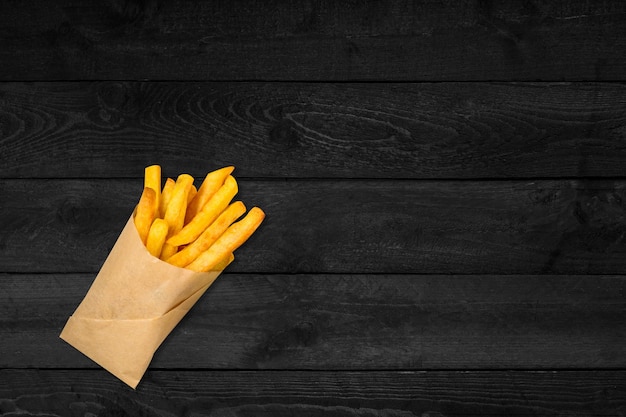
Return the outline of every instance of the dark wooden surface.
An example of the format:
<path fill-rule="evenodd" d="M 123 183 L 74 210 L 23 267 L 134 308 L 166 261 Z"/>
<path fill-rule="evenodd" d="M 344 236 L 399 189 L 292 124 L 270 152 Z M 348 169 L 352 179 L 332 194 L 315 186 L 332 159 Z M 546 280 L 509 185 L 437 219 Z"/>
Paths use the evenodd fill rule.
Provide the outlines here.
<path fill-rule="evenodd" d="M 0 2 L 0 416 L 485 416 L 624 416 L 626 412 L 626 3 L 617 0 L 589 1 L 326 2 L 54 1 Z M 135 392 L 58 338 L 60 330 L 89 287 L 140 194 L 144 165 L 160 162 L 167 177 L 186 172 L 198 177 L 219 166 L 235 165 L 242 200 L 263 207 L 268 218 L 230 266 L 162 345 Z"/>
<path fill-rule="evenodd" d="M 229 267 L 229 271 L 249 273 L 318 273 L 519 274 L 580 273 L 619 274 L 626 269 L 626 216 L 626 181 L 592 180 L 460 181 L 331 179 L 259 180 L 240 179 L 240 197 L 248 206 L 258 205 L 269 213 L 261 228 L 237 253 L 238 261 Z M 115 242 L 141 192 L 142 180 L 136 179 L 22 179 L 0 180 L 0 193 L 6 199 L 2 208 L 2 231 L 0 259 L 5 272 L 71 273 L 76 272 L 96 272 Z"/>
<path fill-rule="evenodd" d="M 395 372 L 383 371 L 379 372 L 255 371 L 149 371 L 138 391 L 121 390 L 116 382 L 90 370 L 71 371 L 28 370 L 24 371 L 0 370 L 0 377 L 13 381 L 0 388 L 6 415 L 82 415 L 131 416 L 143 415 L 258 416 L 262 417 L 279 416 L 399 416 L 507 416 L 590 416 L 619 415 L 626 405 L 623 393 L 626 388 L 623 378 L 616 377 L 616 372 L 596 371 L 536 371 L 532 372 L 506 371 L 457 372 L 453 371 L 430 372 L 416 371 Z"/>
<path fill-rule="evenodd" d="M 581 369 L 591 366 L 601 369 L 626 368 L 622 342 L 626 336 L 625 306 L 626 277 L 619 275 L 561 275 L 555 278 L 539 275 L 279 274 L 242 274 L 230 272 L 222 275 L 162 346 L 151 365 L 160 369 L 216 369 L 329 370 L 518 369 Z M 15 317 L 12 322 L 4 324 L 7 331 L 0 343 L 0 367 L 10 367 L 19 362 L 40 368 L 98 368 L 90 360 L 58 341 L 58 329 L 64 325 L 68 313 L 81 301 L 93 278 L 93 274 L 4 274 L 0 276 L 7 290 L 7 302 L 0 307 L 2 317 Z"/>
<path fill-rule="evenodd" d="M 0 29 L 5 47 L 0 54 L 0 77 L 11 80 L 126 79 L 203 80 L 371 80 L 433 81 L 486 80 L 613 80 L 622 81 L 626 66 L 623 57 L 626 46 L 626 4 L 619 0 L 595 2 L 577 0 L 573 1 L 471 0 L 444 2 L 416 1 L 322 1 L 292 2 L 285 0 L 254 2 L 246 0 L 197 1 L 185 0 L 171 2 L 154 0 L 131 1 L 113 0 L 106 2 L 91 0 L 78 2 L 29 0 L 22 2 L 8 0 L 1 5 Z"/>
<path fill-rule="evenodd" d="M 238 177 L 288 178 L 479 179 L 507 178 L 626 177 L 626 100 L 626 84 L 612 83 L 350 83 L 124 82 L 0 83 L 0 112 L 5 143 L 0 158 L 0 173 L 4 178 L 137 177 L 137 167 L 159 159 L 166 173 L 184 169 L 200 176 L 206 171 L 207 158 L 212 165 L 235 164 Z"/>

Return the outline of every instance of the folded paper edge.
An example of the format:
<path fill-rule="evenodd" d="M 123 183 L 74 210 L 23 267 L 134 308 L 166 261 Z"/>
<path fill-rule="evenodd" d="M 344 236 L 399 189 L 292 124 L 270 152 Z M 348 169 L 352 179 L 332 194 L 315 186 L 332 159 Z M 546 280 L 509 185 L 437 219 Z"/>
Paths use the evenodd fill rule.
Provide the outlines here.
<path fill-rule="evenodd" d="M 135 389 L 148 368 L 155 352 L 169 334 L 209 287 L 212 282 L 202 287 L 185 300 L 161 317 L 146 319 L 99 319 L 72 315 L 68 320 L 59 337 L 132 388 Z"/>
<path fill-rule="evenodd" d="M 119 324 L 112 320 L 82 319 L 71 315 L 59 337 L 132 388 L 135 389 L 146 370 L 155 351 L 147 347 L 140 350 L 136 348 L 124 346 L 118 341 L 122 338 L 114 333 L 119 331 Z M 118 355 L 123 355 L 125 359 L 121 361 Z M 138 342 L 138 337 L 134 337 L 130 339 Z M 133 363 L 127 367 L 127 362 Z M 103 346 L 107 346 L 106 350 Z"/>
<path fill-rule="evenodd" d="M 149 317 L 138 316 L 132 317 L 98 317 L 98 310 L 85 310 L 84 305 L 88 303 L 97 287 L 96 283 L 101 277 L 103 266 L 82 301 L 67 321 L 59 337 L 131 387 L 135 389 L 149 365 L 155 352 L 168 335 L 208 288 L 218 277 L 222 271 L 198 272 L 192 271 L 172 265 L 150 255 L 140 240 L 131 215 L 104 263 L 105 264 L 116 256 L 116 247 L 122 239 L 130 239 L 135 247 L 142 249 L 138 258 L 133 258 L 130 262 L 139 262 L 146 261 L 155 262 L 171 275 L 172 281 L 194 283 L 190 293 L 185 294 L 185 298 L 167 306 L 168 310 L 162 309 Z M 99 307 L 108 308 L 106 302 Z"/>

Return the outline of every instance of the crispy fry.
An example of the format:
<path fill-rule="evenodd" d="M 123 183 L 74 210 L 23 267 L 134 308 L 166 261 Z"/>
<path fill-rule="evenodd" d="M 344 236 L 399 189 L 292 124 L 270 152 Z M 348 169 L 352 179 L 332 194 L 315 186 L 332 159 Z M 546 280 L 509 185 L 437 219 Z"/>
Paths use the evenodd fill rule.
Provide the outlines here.
<path fill-rule="evenodd" d="M 173 235 L 182 229 L 185 217 L 189 190 L 193 183 L 194 179 L 193 177 L 187 174 L 180 174 L 177 179 L 174 187 L 163 218 L 166 220 L 169 226 L 169 235 Z"/>
<path fill-rule="evenodd" d="M 228 265 L 234 261 L 234 255 L 233 253 L 229 253 L 220 261 L 213 267 L 213 270 L 218 271 L 223 271 Z"/>
<path fill-rule="evenodd" d="M 165 260 L 173 256 L 178 251 L 178 247 L 177 246 L 173 246 L 166 243 L 165 242 L 162 248 L 161 253 L 159 258 L 162 260 Z"/>
<path fill-rule="evenodd" d="M 162 248 L 167 237 L 168 230 L 169 228 L 167 223 L 164 219 L 156 218 L 153 222 L 150 228 L 147 239 L 146 243 L 146 247 L 149 253 L 158 258 L 161 254 Z"/>
<path fill-rule="evenodd" d="M 171 197 L 171 194 L 175 185 L 175 181 L 171 178 L 167 178 L 162 190 L 161 194 L 161 198 L 159 204 L 160 217 L 163 218 L 168 204 Z"/>
<path fill-rule="evenodd" d="M 189 204 L 197 194 L 198 191 L 196 187 L 192 184 L 189 190 L 187 202 L 187 211 L 189 208 Z"/>
<path fill-rule="evenodd" d="M 161 192 L 161 169 L 160 165 L 152 165 L 145 168 L 144 177 L 144 187 L 148 187 L 153 189 L 156 194 L 156 202 L 158 208 L 160 204 Z"/>
<path fill-rule="evenodd" d="M 143 191 L 138 204 L 137 204 L 134 222 L 140 237 L 145 246 L 150 227 L 157 213 L 156 198 L 156 193 L 152 188 L 144 187 Z"/>
<path fill-rule="evenodd" d="M 191 221 L 167 240 L 167 244 L 174 246 L 178 246 L 190 243 L 196 239 L 226 208 L 238 191 L 237 181 L 232 176 L 228 176 L 224 183 Z"/>
<path fill-rule="evenodd" d="M 217 240 L 211 247 L 186 266 L 186 268 L 196 271 L 204 272 L 214 270 L 227 254 L 232 253 L 246 241 L 251 236 L 261 223 L 265 217 L 265 213 L 258 207 L 253 207 L 243 219 L 231 225 Z"/>
<path fill-rule="evenodd" d="M 168 224 L 169 229 L 168 233 L 168 237 L 177 233 L 182 229 L 184 221 L 188 198 L 188 194 L 193 184 L 194 178 L 187 174 L 181 174 L 178 177 L 172 190 L 167 206 L 165 210 L 164 219 Z M 172 256 L 178 249 L 177 245 L 168 244 L 166 240 L 161 252 L 160 259 L 164 260 Z"/>
<path fill-rule="evenodd" d="M 210 247 L 227 229 L 232 223 L 245 213 L 246 209 L 244 203 L 240 201 L 236 201 L 228 206 L 218 217 L 198 238 L 181 250 L 166 260 L 169 263 L 181 267 L 183 267 L 195 260 L 199 255 Z"/>
<path fill-rule="evenodd" d="M 189 223 L 224 183 L 227 177 L 233 172 L 234 168 L 233 166 L 229 166 L 210 172 L 206 176 L 199 189 L 197 194 L 189 204 L 185 220 L 185 224 Z"/>

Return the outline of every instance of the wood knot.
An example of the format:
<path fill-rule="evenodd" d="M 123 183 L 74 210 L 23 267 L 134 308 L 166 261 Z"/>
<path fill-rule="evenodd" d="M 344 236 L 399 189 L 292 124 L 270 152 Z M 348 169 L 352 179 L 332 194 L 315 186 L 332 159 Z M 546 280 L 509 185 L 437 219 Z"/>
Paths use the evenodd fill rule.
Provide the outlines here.
<path fill-rule="evenodd" d="M 91 120 L 95 123 L 101 126 L 112 127 L 118 127 L 127 120 L 131 120 L 135 119 L 142 108 L 140 93 L 137 89 L 130 87 L 127 83 L 113 82 L 104 82 L 97 85 L 95 93 L 97 102 L 97 106 L 91 113 Z"/>
<path fill-rule="evenodd" d="M 263 348 L 266 358 L 271 358 L 287 351 L 310 346 L 317 340 L 318 332 L 313 323 L 309 322 L 300 322 L 291 327 L 281 331 L 271 336 Z"/>
<path fill-rule="evenodd" d="M 279 123 L 272 128 L 269 133 L 269 139 L 274 146 L 282 150 L 286 150 L 296 148 L 299 144 L 300 140 L 300 136 L 295 127 L 293 121 L 286 119 L 282 119 Z"/>
<path fill-rule="evenodd" d="M 570 206 L 570 218 L 569 227 L 564 236 L 591 252 L 598 253 L 608 252 L 616 250 L 622 243 L 626 234 L 626 218 L 624 214 L 624 207 L 621 196 L 616 191 L 599 191 L 588 195 L 580 195 Z"/>
<path fill-rule="evenodd" d="M 74 197 L 69 197 L 62 202 L 57 210 L 56 214 L 59 222 L 73 232 L 83 232 L 91 230 L 96 220 L 97 215 L 94 213 L 95 209 L 86 205 L 84 201 Z"/>
<path fill-rule="evenodd" d="M 110 3 L 116 16 L 119 21 L 129 25 L 141 26 L 155 18 L 156 15 L 158 15 L 160 6 L 158 1 L 154 0 L 117 0 Z"/>
<path fill-rule="evenodd" d="M 136 113 L 138 108 L 137 97 L 137 91 L 132 91 L 128 84 L 117 82 L 107 82 L 98 85 L 97 95 L 100 108 L 112 111 L 127 113 Z"/>

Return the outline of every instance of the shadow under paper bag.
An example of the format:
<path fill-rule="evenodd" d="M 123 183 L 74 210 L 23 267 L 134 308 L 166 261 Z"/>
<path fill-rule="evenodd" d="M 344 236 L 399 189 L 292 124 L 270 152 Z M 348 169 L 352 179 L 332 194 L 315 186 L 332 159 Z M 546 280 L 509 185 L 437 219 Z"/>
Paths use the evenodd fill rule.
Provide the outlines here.
<path fill-rule="evenodd" d="M 69 319 L 59 337 L 64 340 L 134 389 L 144 375 L 157 348 L 219 275 L 222 271 L 197 272 L 171 265 L 151 255 L 141 241 L 131 216 L 83 300 Z"/>

